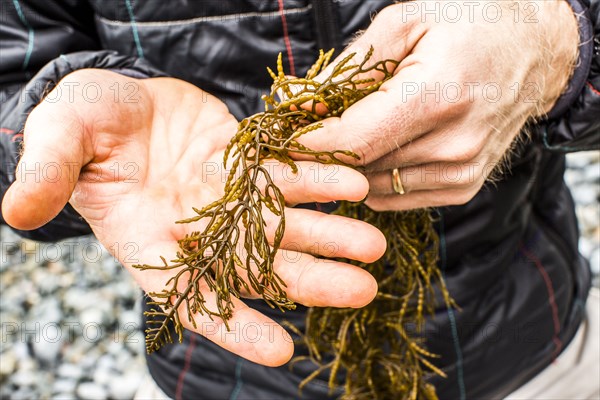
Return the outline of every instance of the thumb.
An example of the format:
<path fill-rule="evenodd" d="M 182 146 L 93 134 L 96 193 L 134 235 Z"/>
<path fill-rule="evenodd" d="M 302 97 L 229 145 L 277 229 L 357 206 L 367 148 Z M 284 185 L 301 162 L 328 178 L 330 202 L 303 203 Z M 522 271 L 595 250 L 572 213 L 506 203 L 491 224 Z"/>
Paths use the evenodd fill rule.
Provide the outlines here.
<path fill-rule="evenodd" d="M 428 29 L 427 24 L 421 24 L 417 18 L 409 18 L 405 8 L 405 3 L 401 3 L 383 9 L 372 22 L 368 29 L 344 50 L 341 54 L 316 76 L 315 80 L 322 83 L 331 78 L 330 82 L 344 84 L 352 74 L 356 74 L 356 68 L 343 68 L 354 65 L 359 65 L 362 72 L 352 78 L 352 82 L 363 81 L 360 85 L 347 84 L 352 87 L 362 88 L 381 82 L 387 74 L 382 71 L 393 71 L 394 78 L 411 64 L 418 63 L 411 55 Z M 347 163 L 357 165 L 366 165 L 384 154 L 373 151 L 378 148 L 370 142 L 383 136 L 386 121 L 394 122 L 398 99 L 388 94 L 392 80 L 384 83 L 378 91 L 369 95 L 353 104 L 345 110 L 343 116 L 336 113 L 320 122 L 323 128 L 309 132 L 297 139 L 305 146 L 316 151 L 351 150 L 361 158 L 357 160 L 350 157 L 340 156 Z M 311 102 L 301 105 L 307 110 L 314 106 Z M 296 159 L 310 159 L 310 157 L 294 154 Z M 331 79 L 338 71 L 343 72 Z"/>
<path fill-rule="evenodd" d="M 36 229 L 52 220 L 66 205 L 77 182 L 82 165 L 89 161 L 84 159 L 83 137 L 83 122 L 78 120 L 73 110 L 63 105 L 42 102 L 29 114 L 24 131 L 24 151 L 16 170 L 15 181 L 6 192 L 2 204 L 2 215 L 7 223 L 17 229 L 26 230 Z"/>
<path fill-rule="evenodd" d="M 403 14 L 403 4 L 397 4 L 383 9 L 372 22 L 369 27 L 335 58 L 315 79 L 320 82 L 325 81 L 332 73 L 339 63 L 351 57 L 347 65 L 360 64 L 368 57 L 362 68 L 367 71 L 359 75 L 357 79 L 372 79 L 372 83 L 366 83 L 362 86 L 367 86 L 383 79 L 384 75 L 380 68 L 372 68 L 379 62 L 390 60 L 401 62 L 412 50 L 422 35 L 423 26 L 416 26 L 413 19 L 398 17 Z M 353 70 L 341 74 L 337 81 L 346 78 Z M 385 63 L 387 68 L 393 68 L 393 65 Z"/>

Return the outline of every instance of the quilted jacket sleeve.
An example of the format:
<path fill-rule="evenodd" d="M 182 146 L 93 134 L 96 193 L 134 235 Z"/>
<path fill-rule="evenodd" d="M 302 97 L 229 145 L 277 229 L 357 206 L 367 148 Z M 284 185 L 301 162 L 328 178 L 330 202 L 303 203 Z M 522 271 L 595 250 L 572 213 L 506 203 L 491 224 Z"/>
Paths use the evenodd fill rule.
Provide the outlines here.
<path fill-rule="evenodd" d="M 100 68 L 109 69 L 131 77 L 140 78 L 165 75 L 141 59 L 120 55 L 112 51 L 101 50 L 94 28 L 93 12 L 85 2 L 72 0 L 54 1 L 11 1 L 1 0 L 0 49 L 0 202 L 9 186 L 15 179 L 14 172 L 18 161 L 23 129 L 28 114 L 64 76 L 75 70 L 86 68 Z M 41 241 L 54 241 L 91 232 L 89 226 L 68 204 L 55 219 L 41 228 L 31 231 L 17 231 L 22 236 Z M 0 213 L 0 224 L 4 222 Z"/>
<path fill-rule="evenodd" d="M 584 150 L 592 150 L 600 148 L 600 0 L 568 0 L 579 21 L 580 42 L 579 59 L 575 72 L 566 91 L 550 113 L 547 119 L 533 128 L 533 132 L 547 150 L 562 152 L 568 152 Z"/>

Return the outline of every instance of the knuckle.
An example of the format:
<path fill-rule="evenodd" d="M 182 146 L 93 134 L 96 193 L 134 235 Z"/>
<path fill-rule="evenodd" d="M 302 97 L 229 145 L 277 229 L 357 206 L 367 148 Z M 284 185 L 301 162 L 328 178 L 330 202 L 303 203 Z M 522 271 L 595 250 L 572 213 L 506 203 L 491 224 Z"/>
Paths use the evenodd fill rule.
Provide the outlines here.
<path fill-rule="evenodd" d="M 448 121 L 457 120 L 470 112 L 471 104 L 465 96 L 452 94 L 452 83 L 443 82 L 433 79 L 429 79 L 427 84 L 423 84 L 421 95 L 415 97 L 419 102 L 424 114 L 429 115 L 431 118 L 440 123 L 448 123 Z"/>
<path fill-rule="evenodd" d="M 460 95 L 456 95 L 450 94 L 450 92 L 447 88 L 455 84 L 450 82 L 445 84 L 445 90 L 443 90 L 443 94 L 442 98 L 443 100 L 442 104 L 445 108 L 445 116 L 448 118 L 456 118 L 462 116 L 466 114 L 470 111 L 472 105 L 469 100 L 468 96 Z M 456 82 L 461 82 L 457 80 Z"/>
<path fill-rule="evenodd" d="M 436 103 L 435 111 L 439 119 L 446 121 L 458 118 L 464 115 L 468 112 L 470 105 L 467 100 L 461 99 L 455 100 L 443 94 Z"/>
<path fill-rule="evenodd" d="M 455 163 L 466 163 L 471 161 L 477 158 L 481 153 L 484 147 L 484 143 L 480 141 L 476 140 L 459 140 L 461 141 L 456 141 L 450 149 L 444 151 L 443 161 Z"/>
<path fill-rule="evenodd" d="M 464 94 L 463 84 L 459 83 L 464 81 L 454 76 L 444 76 L 440 77 L 440 72 L 437 68 L 430 67 L 423 73 L 424 79 L 420 86 L 420 96 L 415 96 L 421 102 L 421 106 L 425 112 L 437 121 L 444 122 L 458 119 L 471 112 L 473 105 L 469 95 Z M 461 75 L 459 72 L 453 75 Z"/>
<path fill-rule="evenodd" d="M 458 161 L 467 162 L 476 158 L 480 153 L 482 149 L 482 146 L 476 143 L 472 142 L 467 142 L 462 148 L 460 153 L 458 153 L 456 157 Z"/>

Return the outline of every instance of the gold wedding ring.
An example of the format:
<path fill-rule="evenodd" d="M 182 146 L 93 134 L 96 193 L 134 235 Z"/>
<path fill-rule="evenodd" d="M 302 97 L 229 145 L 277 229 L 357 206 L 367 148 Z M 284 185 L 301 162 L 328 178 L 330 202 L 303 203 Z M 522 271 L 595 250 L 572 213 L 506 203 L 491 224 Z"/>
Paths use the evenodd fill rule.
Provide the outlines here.
<path fill-rule="evenodd" d="M 403 186 L 398 168 L 396 168 L 392 170 L 392 178 L 393 188 L 396 193 L 401 195 L 405 194 L 405 190 Z"/>

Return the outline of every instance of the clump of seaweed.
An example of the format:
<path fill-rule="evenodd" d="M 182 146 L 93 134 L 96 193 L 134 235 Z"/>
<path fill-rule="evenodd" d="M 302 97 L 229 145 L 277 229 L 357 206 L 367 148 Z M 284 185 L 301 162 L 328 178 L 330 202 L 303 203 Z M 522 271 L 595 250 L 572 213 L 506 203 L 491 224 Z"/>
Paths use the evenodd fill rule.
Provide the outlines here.
<path fill-rule="evenodd" d="M 308 358 L 317 365 L 317 369 L 300 384 L 300 390 L 307 383 L 329 369 L 329 386 L 332 391 L 338 384 L 340 371 L 344 372 L 342 399 L 437 399 L 435 388 L 425 380 L 431 373 L 446 377 L 444 373 L 430 361 L 438 356 L 427 351 L 421 337 L 425 316 L 433 314 L 436 303 L 436 295 L 447 306 L 453 305 L 442 279 L 441 272 L 437 266 L 438 254 L 438 239 L 430 212 L 424 209 L 399 212 L 375 212 L 361 203 L 342 202 L 336 213 L 342 215 L 361 219 L 379 228 L 388 240 L 388 247 L 384 256 L 372 264 L 356 263 L 371 273 L 378 281 L 378 293 L 371 303 L 361 309 L 341 308 L 310 308 L 307 314 L 305 333 L 291 327 L 301 338 L 300 342 L 308 347 L 308 357 L 297 357 L 294 362 Z"/>
<path fill-rule="evenodd" d="M 298 171 L 291 153 L 308 155 L 322 163 L 347 165 L 340 156 L 358 159 L 357 155 L 347 150 L 315 151 L 297 141 L 302 135 L 320 128 L 319 121 L 332 116 L 338 116 L 355 103 L 379 88 L 392 74 L 399 63 L 394 60 L 370 62 L 374 51 L 372 47 L 359 64 L 353 63 L 354 54 L 350 54 L 330 69 L 329 76 L 321 81 L 314 80 L 329 64 L 334 51 L 322 52 L 304 78 L 285 76 L 280 53 L 277 63 L 277 73 L 267 69 L 274 81 L 270 94 L 263 96 L 265 111 L 246 118 L 239 123 L 237 132 L 227 147 L 223 159 L 224 166 L 230 165 L 222 198 L 199 209 L 194 208 L 195 216 L 176 222 L 188 224 L 202 222 L 203 229 L 191 233 L 179 240 L 179 251 L 169 263 L 162 257 L 162 266 L 136 265 L 139 269 L 173 270 L 174 274 L 166 283 L 163 291 L 150 293 L 152 310 L 147 312 L 146 349 L 150 353 L 173 341 L 170 329 L 172 324 L 181 342 L 183 332 L 180 311 L 185 306 L 189 322 L 196 328 L 195 313 L 221 318 L 226 325 L 234 312 L 233 298 L 241 298 L 244 293 L 253 292 L 270 305 L 283 310 L 296 308 L 288 298 L 283 281 L 274 270 L 273 263 L 285 230 L 284 197 L 271 178 L 263 162 L 274 159 Z M 426 312 L 433 312 L 433 284 L 442 280 L 436 265 L 437 240 L 429 212 L 424 210 L 395 213 L 375 213 L 362 203 L 354 204 L 343 202 L 337 213 L 365 220 L 381 229 L 388 238 L 389 247 L 383 259 L 370 265 L 360 264 L 377 278 L 380 290 L 374 302 L 362 309 L 311 308 L 307 316 L 307 331 L 301 334 L 318 369 L 303 384 L 330 367 L 330 386 L 335 386 L 339 369 L 346 369 L 345 398 L 435 398 L 435 389 L 425 382 L 423 368 L 444 375 L 427 359 L 435 356 L 425 350 L 419 339 L 405 331 L 406 324 L 416 324 L 419 333 Z M 271 213 L 278 221 L 274 239 L 270 245 L 265 230 L 265 213 Z M 216 310 L 207 306 L 201 285 L 216 294 Z M 375 71 L 381 74 L 380 79 L 366 78 L 366 73 Z M 447 292 L 442 284 L 443 298 L 450 304 Z M 324 362 L 323 354 L 331 355 L 332 361 Z M 318 104 L 326 110 L 317 112 Z"/>

